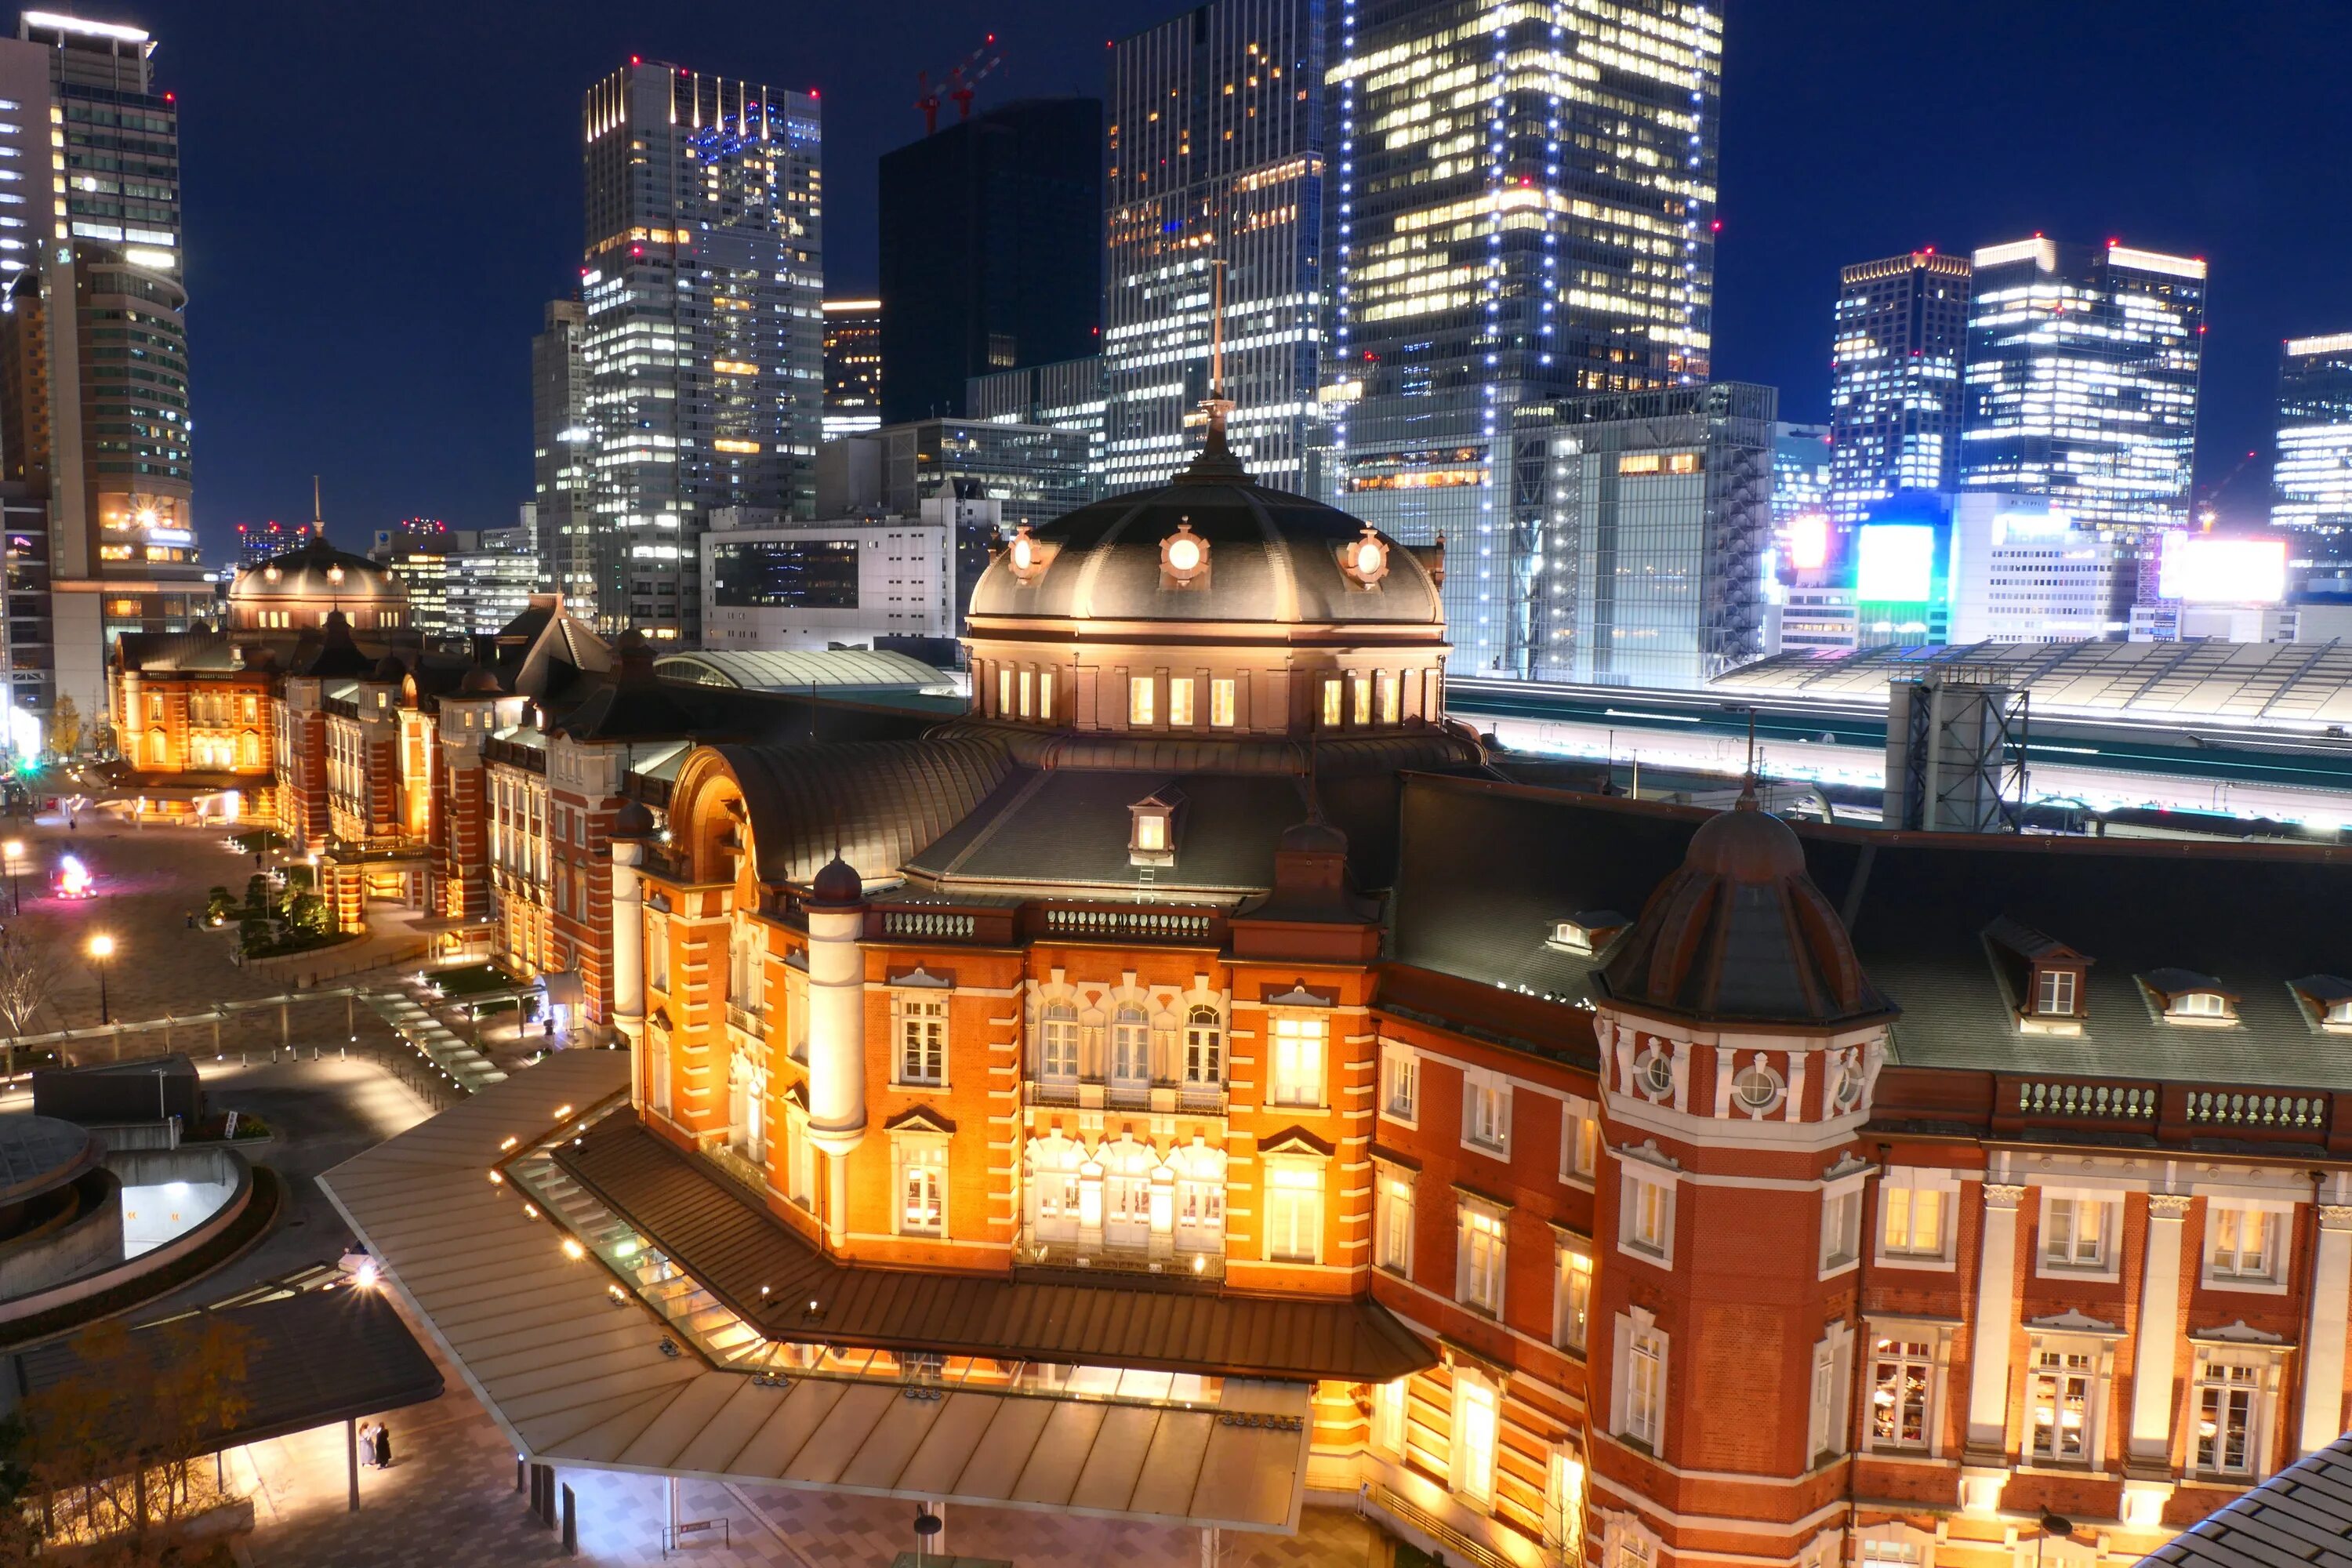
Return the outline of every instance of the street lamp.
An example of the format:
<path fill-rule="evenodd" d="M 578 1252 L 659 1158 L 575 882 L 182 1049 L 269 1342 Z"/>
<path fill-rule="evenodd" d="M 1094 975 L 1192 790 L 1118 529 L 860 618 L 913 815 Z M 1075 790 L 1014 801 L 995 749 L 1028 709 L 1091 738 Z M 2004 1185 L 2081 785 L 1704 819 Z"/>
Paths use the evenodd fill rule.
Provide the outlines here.
<path fill-rule="evenodd" d="M 17 884 L 18 863 L 26 847 L 21 839 L 12 838 L 0 845 L 0 853 L 5 856 L 11 894 L 12 914 L 21 914 L 21 901 Z"/>
<path fill-rule="evenodd" d="M 102 1026 L 110 1023 L 106 984 L 106 962 L 114 951 L 114 942 L 110 935 L 101 933 L 92 936 L 89 944 L 89 952 L 96 963 L 100 982 Z"/>

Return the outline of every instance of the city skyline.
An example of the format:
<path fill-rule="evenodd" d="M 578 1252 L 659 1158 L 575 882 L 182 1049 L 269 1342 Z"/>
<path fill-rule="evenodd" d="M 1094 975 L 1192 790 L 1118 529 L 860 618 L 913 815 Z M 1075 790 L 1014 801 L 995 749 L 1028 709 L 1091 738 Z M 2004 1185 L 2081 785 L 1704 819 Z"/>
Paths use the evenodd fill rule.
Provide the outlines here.
<path fill-rule="evenodd" d="M 168 28 L 162 74 L 186 106 L 190 266 L 206 480 L 197 517 L 212 563 L 225 559 L 235 521 L 305 517 L 309 474 L 323 473 L 330 522 L 376 523 L 422 510 L 494 527 L 530 493 L 528 345 L 545 303 L 565 283 L 578 202 L 577 150 L 561 132 L 583 89 L 628 52 L 709 62 L 825 95 L 829 167 L 828 293 L 868 292 L 874 278 L 874 173 L 881 153 L 919 135 L 913 72 L 950 63 L 992 29 L 1004 37 L 1008 62 L 982 89 L 982 106 L 1029 93 L 1101 92 L 1107 40 L 1168 20 L 1181 7 L 1124 0 L 1080 21 L 1038 0 L 928 6 L 888 22 L 906 49 L 877 67 L 849 23 L 762 36 L 732 17 L 688 10 L 656 23 L 607 5 L 489 22 L 453 11 L 358 48 L 362 24 L 278 6 L 231 14 L 203 4 L 134 20 Z M 1957 251 L 2029 231 L 2208 256 L 2217 280 L 2200 443 L 2201 484 L 2218 479 L 2249 448 L 2268 454 L 2281 340 L 2345 330 L 2352 307 L 2326 270 L 2349 174 L 2326 165 L 2283 179 L 2294 150 L 2325 139 L 2318 103 L 2347 47 L 2311 19 L 2266 12 L 2224 33 L 2172 6 L 2178 24 L 2116 38 L 2117 69 L 2064 68 L 2052 91 L 2000 11 L 1847 27 L 1828 11 L 1802 29 L 1738 6 L 1727 17 L 1715 374 L 1777 385 L 1786 418 L 1824 417 L 1829 381 L 1822 329 L 1843 263 L 1933 244 Z M 319 398 L 310 345 L 339 326 L 352 297 L 413 298 L 419 234 L 458 217 L 488 258 L 463 277 L 442 277 L 425 318 L 380 340 L 371 375 Z M 1844 96 L 1843 124 L 1870 125 L 1907 107 L 1900 63 L 1926 54 L 1993 100 L 2026 106 L 1943 142 L 1821 137 L 1815 113 L 1825 91 Z M 364 197 L 330 196 L 332 222 L 285 230 L 286 191 L 320 187 L 336 164 L 373 152 Z M 360 111 L 362 101 L 410 101 L 420 73 L 478 107 L 463 124 Z M 2130 86 L 2141 75 L 2172 73 L 2175 57 L 2196 59 L 2206 115 L 2183 117 Z M 241 36 L 269 29 L 292 79 L 254 95 Z M 446 158 L 490 159 L 501 176 L 454 193 L 432 176 Z M 2054 149 L 2105 146 L 2116 135 L 2139 151 L 2072 173 Z M 2261 516 L 2263 488 L 2249 475 L 2225 497 L 2225 513 Z M 498 44 L 514 29 L 544 37 L 527 76 Z M 313 128 L 301 139 L 269 132 L 279 111 Z M 2260 100 L 2263 115 L 2230 114 L 2227 104 Z"/>

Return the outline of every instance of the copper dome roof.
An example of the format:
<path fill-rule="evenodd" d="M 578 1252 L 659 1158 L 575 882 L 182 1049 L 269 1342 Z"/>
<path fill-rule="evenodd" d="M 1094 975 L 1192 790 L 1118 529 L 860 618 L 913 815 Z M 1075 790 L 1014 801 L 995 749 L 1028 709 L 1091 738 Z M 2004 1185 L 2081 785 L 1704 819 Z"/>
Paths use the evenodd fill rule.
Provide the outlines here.
<path fill-rule="evenodd" d="M 238 572 L 228 593 L 232 605 L 268 603 L 282 600 L 325 602 L 376 602 L 404 606 L 408 598 L 405 584 L 386 565 L 333 547 L 321 536 L 311 539 L 304 545 Z"/>

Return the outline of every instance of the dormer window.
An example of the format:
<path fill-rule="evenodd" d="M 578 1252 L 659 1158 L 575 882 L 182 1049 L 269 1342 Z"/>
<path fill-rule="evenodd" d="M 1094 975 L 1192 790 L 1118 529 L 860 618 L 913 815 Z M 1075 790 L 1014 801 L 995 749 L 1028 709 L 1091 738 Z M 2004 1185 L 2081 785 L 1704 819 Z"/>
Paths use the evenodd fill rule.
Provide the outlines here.
<path fill-rule="evenodd" d="M 2170 998 L 2167 1010 L 2168 1015 L 2178 1017 L 2200 1019 L 2226 1019 L 2233 1016 L 2229 999 L 2219 992 L 2204 991 L 2189 991 Z"/>
<path fill-rule="evenodd" d="M 2139 978 L 2166 1021 L 2191 1026 L 2223 1026 L 2237 1021 L 2236 996 L 2225 990 L 2216 977 L 2168 967 L 2143 975 Z"/>
<path fill-rule="evenodd" d="M 1137 866 L 1168 866 L 1173 863 L 1173 816 L 1181 801 L 1181 793 L 1171 789 L 1156 794 L 1131 805 L 1130 863 Z"/>
<path fill-rule="evenodd" d="M 2034 973 L 2033 1011 L 2036 1016 L 2073 1017 L 2078 1014 L 2077 999 L 2080 993 L 2080 973 L 2070 967 L 2038 967 Z"/>
<path fill-rule="evenodd" d="M 2332 974 L 2314 974 L 2291 982 L 2289 986 L 2310 1025 L 2319 1031 L 2336 1034 L 2352 1033 L 2352 982 Z"/>
<path fill-rule="evenodd" d="M 1615 910 L 1604 910 L 1580 912 L 1569 918 L 1553 922 L 1548 944 L 1559 950 L 1582 955 L 1599 954 L 1631 921 Z"/>
<path fill-rule="evenodd" d="M 2079 1035 L 2085 1011 L 2087 971 L 2093 960 L 2040 931 L 2003 915 L 1982 932 L 1990 957 L 2002 980 L 2022 1032 Z"/>

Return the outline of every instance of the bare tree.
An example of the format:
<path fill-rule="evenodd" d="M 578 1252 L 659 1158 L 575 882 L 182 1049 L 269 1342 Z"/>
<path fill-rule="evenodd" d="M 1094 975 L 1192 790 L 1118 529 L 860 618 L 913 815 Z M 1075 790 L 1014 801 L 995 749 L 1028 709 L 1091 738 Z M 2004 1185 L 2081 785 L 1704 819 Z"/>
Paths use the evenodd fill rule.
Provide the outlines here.
<path fill-rule="evenodd" d="M 5 1028 L 5 1071 L 13 1077 L 16 1039 L 30 1032 L 41 1009 L 47 1004 L 56 981 L 56 970 L 45 945 L 11 937 L 0 940 L 0 1027 Z"/>
<path fill-rule="evenodd" d="M 82 721 L 78 708 L 69 695 L 60 695 L 56 700 L 50 719 L 50 749 L 59 756 L 71 757 L 79 752 L 82 740 Z"/>

